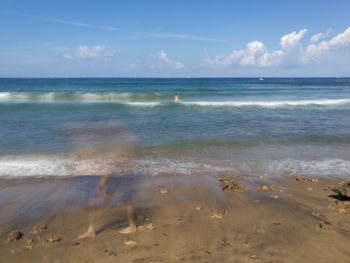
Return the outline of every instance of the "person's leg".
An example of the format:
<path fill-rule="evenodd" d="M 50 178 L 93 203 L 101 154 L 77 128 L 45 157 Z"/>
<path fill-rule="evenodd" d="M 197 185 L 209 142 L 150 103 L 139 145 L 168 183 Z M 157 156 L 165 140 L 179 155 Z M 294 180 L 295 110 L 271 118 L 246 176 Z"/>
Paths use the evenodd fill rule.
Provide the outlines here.
<path fill-rule="evenodd" d="M 89 220 L 89 224 L 88 228 L 86 232 L 78 236 L 78 239 L 89 238 L 94 238 L 96 236 L 95 225 L 94 227 L 95 217 L 95 212 L 93 211 L 89 211 L 88 216 Z"/>
<path fill-rule="evenodd" d="M 134 219 L 134 212 L 133 205 L 129 202 L 128 201 L 125 205 L 128 219 L 128 222 L 129 226 L 119 231 L 119 233 L 123 234 L 127 234 L 132 233 L 136 231 L 136 225 Z"/>
<path fill-rule="evenodd" d="M 104 198 L 107 198 L 108 197 L 108 193 L 106 189 L 106 184 L 109 178 L 109 176 L 104 175 L 106 176 L 101 176 L 100 179 L 98 186 L 99 191 L 100 195 Z"/>
<path fill-rule="evenodd" d="M 95 227 L 96 217 L 96 212 L 93 207 L 94 205 L 95 204 L 90 204 L 89 213 L 88 211 L 89 224 L 88 228 L 86 232 L 78 236 L 78 239 L 89 238 L 94 238 L 96 235 Z M 99 180 L 98 187 L 99 194 L 100 194 L 103 199 L 104 199 L 109 196 L 106 190 L 106 184 L 108 180 L 109 177 L 107 176 L 101 176 Z M 96 198 L 95 201 L 96 203 Z"/>

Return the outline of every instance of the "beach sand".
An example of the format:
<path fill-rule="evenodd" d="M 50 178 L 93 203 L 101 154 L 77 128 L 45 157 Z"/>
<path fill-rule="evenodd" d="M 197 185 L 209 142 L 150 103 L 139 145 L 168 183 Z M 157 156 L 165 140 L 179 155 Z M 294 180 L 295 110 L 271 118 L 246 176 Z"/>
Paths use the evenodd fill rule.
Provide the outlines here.
<path fill-rule="evenodd" d="M 318 178 L 318 180 L 290 175 L 283 179 L 268 180 L 263 178 L 248 176 L 230 176 L 223 178 L 212 176 L 174 176 L 152 177 L 127 177 L 113 178 L 108 181 L 109 197 L 104 199 L 98 196 L 95 190 L 99 177 L 50 178 L 30 179 L 0 179 L 0 203 L 1 233 L 0 262 L 131 262 L 135 263 L 148 262 L 350 262 L 350 219 L 347 201 L 338 201 L 329 187 L 337 184 L 342 180 L 335 178 Z M 118 231 L 127 225 L 126 213 L 123 207 L 123 200 L 129 200 L 134 204 L 137 229 L 135 233 L 123 235 Z M 96 219 L 96 238 L 77 240 L 77 236 L 85 231 L 88 225 L 88 214 L 92 210 Z M 10 232 L 17 230 L 17 234 Z"/>

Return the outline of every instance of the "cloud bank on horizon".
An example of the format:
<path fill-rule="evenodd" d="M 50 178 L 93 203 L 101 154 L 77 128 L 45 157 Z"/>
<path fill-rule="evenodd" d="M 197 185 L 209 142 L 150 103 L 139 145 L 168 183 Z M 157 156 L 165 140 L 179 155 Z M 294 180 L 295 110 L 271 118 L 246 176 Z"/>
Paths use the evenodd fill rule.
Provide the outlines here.
<path fill-rule="evenodd" d="M 204 59 L 201 65 L 211 67 L 235 67 L 239 66 L 248 67 L 263 67 L 292 66 L 303 65 L 313 63 L 321 63 L 323 57 L 336 56 L 342 55 L 342 51 L 348 51 L 350 48 L 350 26 L 343 32 L 339 33 L 329 39 L 325 39 L 330 35 L 331 30 L 329 30 L 312 35 L 305 46 L 301 43 L 308 31 L 306 28 L 283 35 L 280 39 L 279 44 L 280 48 L 275 50 L 269 51 L 267 47 L 263 42 L 256 40 L 247 43 L 245 49 L 237 50 L 233 50 L 231 53 Z M 108 48 L 104 45 L 99 45 L 91 46 L 81 45 L 74 50 L 63 54 L 64 58 L 69 60 L 76 59 L 85 59 L 110 61 L 114 55 L 112 49 Z M 160 61 L 164 63 L 157 66 L 166 66 L 176 70 L 185 68 L 183 63 L 179 61 L 173 61 L 166 52 L 162 49 L 154 56 Z M 136 68 L 136 63 L 131 63 L 128 68 Z"/>
<path fill-rule="evenodd" d="M 324 56 L 337 56 L 342 55 L 342 51 L 348 51 L 350 48 L 350 26 L 343 32 L 339 33 L 330 39 L 326 40 L 330 33 L 330 30 L 313 35 L 306 46 L 302 45 L 301 41 L 305 36 L 309 29 L 303 29 L 286 34 L 280 38 L 280 48 L 269 52 L 268 49 L 264 43 L 260 41 L 252 41 L 246 44 L 246 48 L 241 50 L 234 50 L 230 53 L 225 55 L 219 55 L 212 58 L 204 59 L 203 66 L 220 67 L 247 66 L 254 67 L 270 67 L 283 65 L 284 66 L 294 66 L 312 63 L 321 63 Z"/>

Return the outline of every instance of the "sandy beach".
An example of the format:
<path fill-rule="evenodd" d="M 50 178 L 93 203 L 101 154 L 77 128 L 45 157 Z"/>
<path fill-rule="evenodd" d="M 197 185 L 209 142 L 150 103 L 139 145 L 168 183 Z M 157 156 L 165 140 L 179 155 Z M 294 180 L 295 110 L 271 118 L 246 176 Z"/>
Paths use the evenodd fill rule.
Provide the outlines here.
<path fill-rule="evenodd" d="M 1 231 L 0 262 L 6 262 L 187 262 L 348 262 L 350 257 L 348 246 L 350 239 L 349 201 L 333 192 L 330 188 L 338 185 L 342 180 L 335 178 L 313 178 L 300 175 L 289 175 L 284 178 L 272 181 L 261 177 L 235 176 L 219 177 L 209 176 L 189 176 L 131 177 L 111 178 L 106 186 L 110 194 L 105 198 L 93 194 L 99 177 L 48 178 L 34 179 L 1 179 L 0 185 L 1 215 Z M 128 224 L 123 204 L 126 195 L 133 204 L 137 231 L 126 236 L 117 232 Z M 78 235 L 85 231 L 88 224 L 88 211 L 94 211 L 96 220 L 96 238 L 77 239 Z"/>

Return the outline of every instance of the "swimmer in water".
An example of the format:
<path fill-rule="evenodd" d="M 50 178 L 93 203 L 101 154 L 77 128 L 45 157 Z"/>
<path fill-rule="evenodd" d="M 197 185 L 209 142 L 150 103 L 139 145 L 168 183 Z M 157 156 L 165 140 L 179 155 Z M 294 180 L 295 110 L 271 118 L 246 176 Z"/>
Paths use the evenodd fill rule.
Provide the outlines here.
<path fill-rule="evenodd" d="M 175 95 L 174 98 L 174 102 L 179 102 L 180 98 L 180 96 L 179 95 Z"/>

